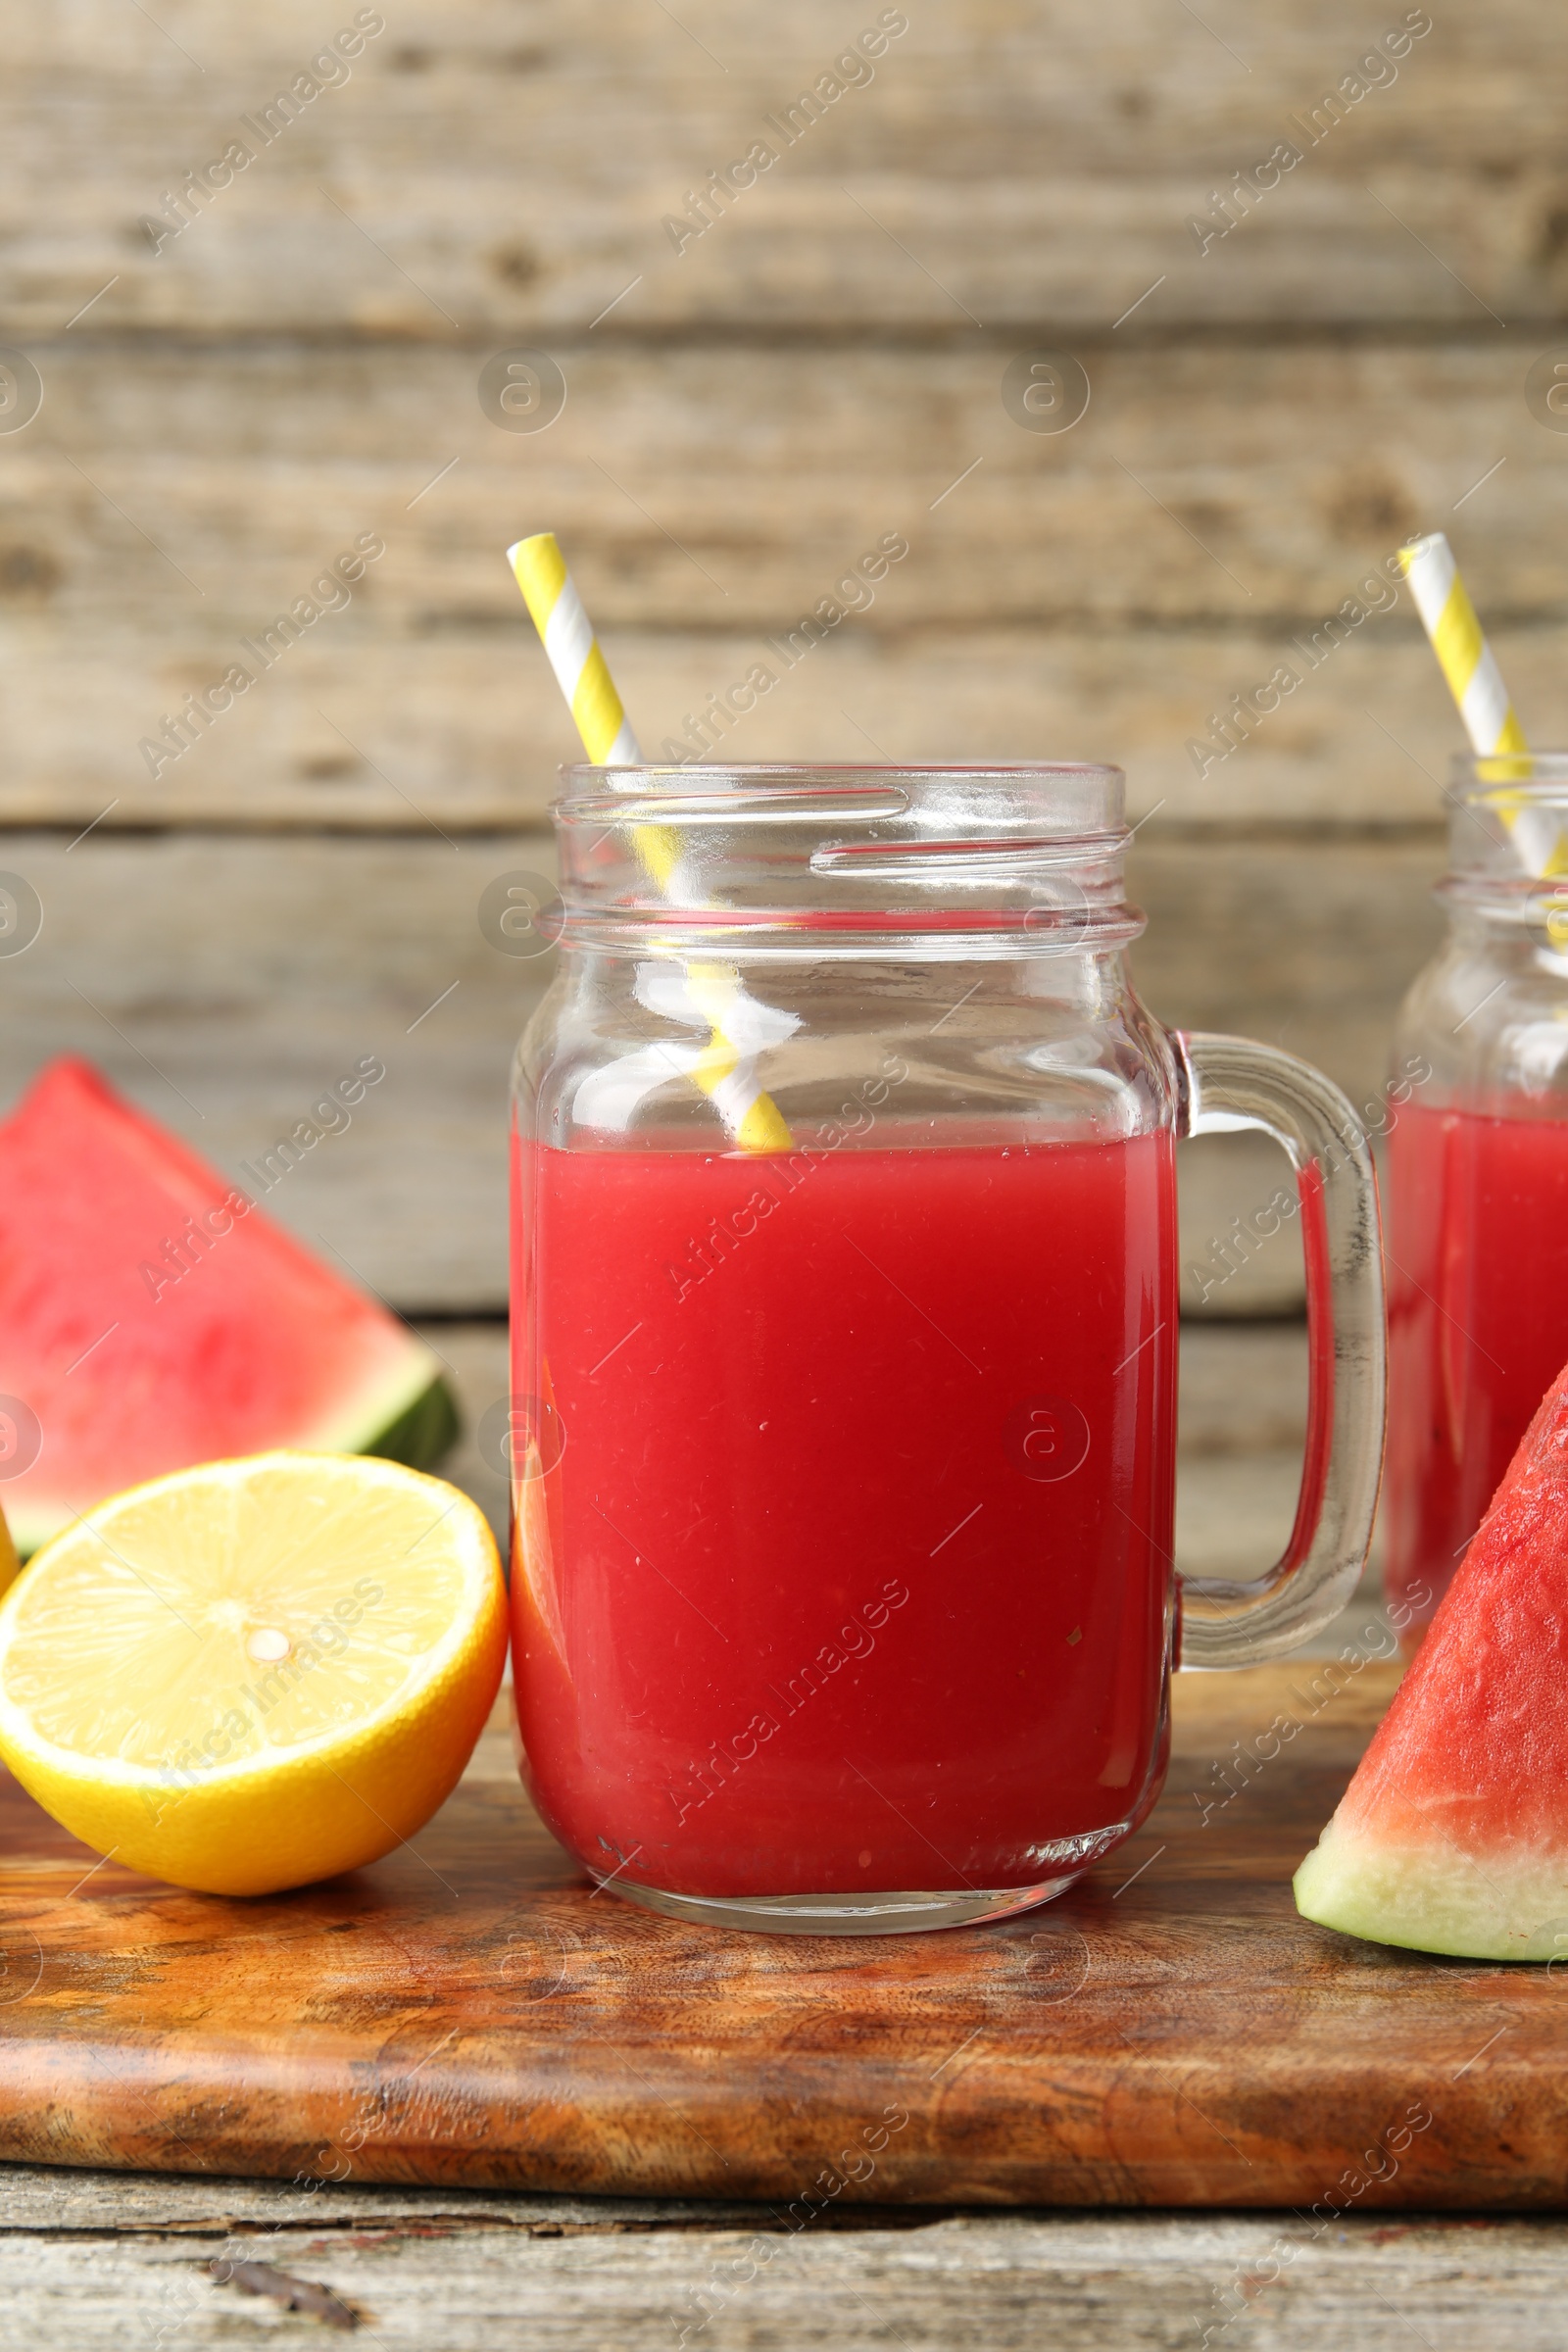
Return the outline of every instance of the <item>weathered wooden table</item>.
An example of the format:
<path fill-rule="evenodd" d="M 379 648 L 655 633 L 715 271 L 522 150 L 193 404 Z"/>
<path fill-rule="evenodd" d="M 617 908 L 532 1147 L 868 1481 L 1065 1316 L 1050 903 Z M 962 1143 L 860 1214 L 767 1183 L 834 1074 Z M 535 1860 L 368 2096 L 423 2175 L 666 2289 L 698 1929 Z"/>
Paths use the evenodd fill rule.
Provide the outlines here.
<path fill-rule="evenodd" d="M 268 2185 L 14 2171 L 6 2180 L 0 2277 L 10 2342 L 65 2352 L 321 2343 L 322 2318 L 287 2309 L 289 2295 L 324 2284 L 362 2319 L 361 2339 L 432 2352 L 669 2352 L 693 2319 L 693 2297 L 718 2281 L 737 2288 L 685 2342 L 719 2352 L 884 2352 L 901 2344 L 932 2352 L 1036 2352 L 1068 2344 L 1090 2352 L 1164 2352 L 1215 2343 L 1259 2352 L 1348 2352 L 1424 2345 L 1432 2352 L 1560 2352 L 1567 2261 L 1562 2224 L 1547 2220 L 1350 2217 L 1324 2239 L 1290 2216 L 851 2210 L 786 2246 L 774 2225 L 748 2208 L 344 2188 L 309 2202 Z"/>

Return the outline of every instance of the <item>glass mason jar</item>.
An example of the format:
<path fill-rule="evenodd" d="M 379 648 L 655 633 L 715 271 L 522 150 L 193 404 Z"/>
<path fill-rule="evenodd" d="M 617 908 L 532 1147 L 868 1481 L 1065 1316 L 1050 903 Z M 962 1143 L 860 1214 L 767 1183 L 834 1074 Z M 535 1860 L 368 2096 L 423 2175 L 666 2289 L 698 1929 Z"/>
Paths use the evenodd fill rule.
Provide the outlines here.
<path fill-rule="evenodd" d="M 1344 1098 L 1315 1071 L 1262 1045 L 1167 1033 L 1134 994 L 1124 952 L 1144 925 L 1123 898 L 1122 775 L 1114 767 L 1036 764 L 1002 767 L 568 768 L 560 804 L 560 974 L 522 1040 L 515 1068 L 513 1393 L 514 1683 L 525 1776 L 544 1820 L 596 1879 L 658 1912 L 812 1934 L 914 1930 L 1006 1915 L 1054 1896 L 1138 1826 L 1160 1791 L 1177 1627 L 1188 1663 L 1230 1666 L 1276 1654 L 1331 1620 L 1353 1587 L 1369 1539 L 1382 1446 L 1383 1323 L 1373 1177 Z M 1300 1504 L 1285 1556 L 1250 1584 L 1176 1582 L 1171 1556 L 1177 1363 L 1176 1137 L 1242 1125 L 1274 1134 L 1296 1161 L 1310 1281 L 1311 1406 Z"/>
<path fill-rule="evenodd" d="M 1450 919 L 1446 944 L 1411 986 L 1398 1020 L 1390 1092 L 1387 1252 L 1390 1325 L 1390 1420 L 1385 1526 L 1387 1596 L 1411 1647 L 1442 1597 L 1542 1396 L 1568 1357 L 1568 882 L 1548 878 L 1568 863 L 1568 753 L 1456 758 L 1452 767 L 1449 873 L 1438 888 Z"/>

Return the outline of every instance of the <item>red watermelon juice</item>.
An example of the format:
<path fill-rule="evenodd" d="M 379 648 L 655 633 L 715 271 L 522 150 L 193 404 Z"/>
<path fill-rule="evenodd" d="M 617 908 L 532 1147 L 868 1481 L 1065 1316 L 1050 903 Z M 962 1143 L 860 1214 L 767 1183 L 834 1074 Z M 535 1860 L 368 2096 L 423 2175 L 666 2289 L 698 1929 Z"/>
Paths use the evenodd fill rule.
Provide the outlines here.
<path fill-rule="evenodd" d="M 549 1826 L 601 1877 L 704 1897 L 1027 1886 L 1074 1875 L 1148 1811 L 1163 1769 L 1163 1676 L 1169 1626 L 1175 1375 L 1174 1181 L 1168 1134 L 1128 1141 L 821 1151 L 760 1156 L 656 1149 L 517 1152 L 514 1395 L 529 1404 L 534 1443 L 518 1486 L 513 1583 L 516 1701 L 530 1788 Z"/>
<path fill-rule="evenodd" d="M 1402 1110 L 1390 1138 L 1389 1232 L 1390 1412 L 1386 1483 L 1386 1591 L 1407 1607 L 1417 1640 L 1446 1588 L 1544 1394 L 1568 1357 L 1568 1119 L 1490 1115 L 1474 1109 L 1439 1109 L 1413 1103 Z"/>

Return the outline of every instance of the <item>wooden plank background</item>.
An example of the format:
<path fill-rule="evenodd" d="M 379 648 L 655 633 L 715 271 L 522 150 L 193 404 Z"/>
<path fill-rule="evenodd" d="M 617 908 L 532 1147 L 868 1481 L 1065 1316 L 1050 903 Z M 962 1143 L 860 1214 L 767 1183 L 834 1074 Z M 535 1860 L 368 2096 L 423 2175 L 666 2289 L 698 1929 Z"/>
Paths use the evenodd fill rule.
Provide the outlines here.
<path fill-rule="evenodd" d="M 1188 747 L 1416 526 L 1450 526 L 1535 737 L 1560 740 L 1568 440 L 1526 403 L 1526 373 L 1568 333 L 1568 194 L 1554 98 L 1568 32 L 1523 0 L 1448 8 L 1229 235 L 1200 254 L 1187 224 L 1394 27 L 1351 6 L 1031 5 L 993 0 L 923 12 L 714 226 L 676 254 L 661 221 L 839 57 L 861 20 L 820 0 L 778 14 L 739 0 L 697 0 L 676 19 L 648 0 L 468 0 L 397 12 L 264 149 L 254 124 L 336 27 L 296 4 L 246 17 L 207 0 L 37 11 L 6 5 L 0 314 L 43 383 L 42 411 L 0 440 L 0 607 L 6 619 L 0 815 L 41 870 L 92 820 L 43 953 L 5 971 L 7 1085 L 60 1043 L 95 1050 L 145 1100 L 224 1151 L 315 1084 L 346 1018 L 394 1036 L 436 963 L 464 987 L 407 1055 L 410 1077 L 320 1177 L 349 1219 L 363 1191 L 370 1276 L 408 1307 L 493 1310 L 500 1300 L 494 1112 L 508 1038 L 538 976 L 488 957 L 463 908 L 487 858 L 543 863 L 542 815 L 572 736 L 501 560 L 514 533 L 548 522 L 564 534 L 646 739 L 657 744 L 889 528 L 911 546 L 877 594 L 736 730 L 741 756 L 1101 756 L 1124 760 L 1141 832 L 1134 879 L 1154 919 L 1137 965 L 1160 1013 L 1281 1036 L 1358 1090 L 1376 1085 L 1392 1005 L 1431 942 L 1445 759 L 1459 739 L 1405 597 L 1360 625 L 1241 750 L 1198 775 Z M 153 776 L 137 745 L 364 532 L 386 553 L 199 742 Z M 1008 362 L 1045 347 L 1071 350 L 1092 381 L 1089 413 L 1060 436 L 1020 430 L 1000 396 Z M 504 431 L 477 397 L 485 362 L 520 347 L 548 350 L 566 382 L 564 412 L 543 432 Z M 256 159 L 155 248 L 145 220 L 239 135 Z M 195 1122 L 138 1057 L 184 1067 L 208 1114 Z M 123 1039 L 58 983 L 73 971 Z"/>
<path fill-rule="evenodd" d="M 512 1039 L 547 971 L 489 952 L 471 920 L 481 879 L 508 863 L 549 870 L 545 810 L 572 734 L 501 558 L 512 535 L 548 522 L 564 536 L 646 742 L 662 743 L 888 529 L 910 543 L 876 594 L 735 730 L 738 757 L 1115 758 L 1142 824 L 1132 879 L 1152 919 L 1135 968 L 1160 1015 L 1283 1041 L 1364 1096 L 1377 1086 L 1396 999 L 1434 941 L 1445 764 L 1459 736 L 1404 594 L 1313 667 L 1295 651 L 1414 527 L 1449 526 L 1536 740 L 1561 739 L 1567 439 L 1525 381 L 1568 335 L 1568 191 L 1553 98 L 1568 31 L 1520 0 L 1463 0 L 1406 43 L 1359 8 L 1029 5 L 1004 0 L 889 14 L 886 45 L 726 214 L 677 253 L 663 221 L 821 76 L 879 12 L 701 0 L 673 16 L 649 0 L 456 0 L 339 26 L 293 3 L 247 19 L 209 0 L 32 11 L 7 0 L 0 117 L 0 318 L 43 388 L 39 414 L 0 437 L 0 815 L 10 866 L 35 874 L 50 910 L 38 948 L 0 966 L 0 1090 L 74 1045 L 230 1166 L 371 1036 L 395 1046 L 386 1092 L 275 1204 L 408 1312 L 495 1315 L 504 1301 L 499 1112 Z M 142 743 L 366 534 L 385 553 L 189 750 L 150 770 Z M 1077 357 L 1093 392 L 1070 432 L 1023 431 L 1001 395 L 1008 364 L 1046 348 Z M 1267 1154 L 1240 1147 L 1191 1155 L 1187 1255 L 1273 1183 Z M 520 348 L 549 353 L 565 406 L 544 431 L 508 431 L 479 398 L 484 368 Z M 1190 745 L 1283 659 L 1303 680 L 1250 743 L 1199 773 Z M 1301 161 L 1202 253 L 1188 222 L 1288 137 Z M 1296 1310 L 1300 1279 L 1288 1246 L 1209 1301 L 1223 1315 Z M 1306 113 L 1376 48 L 1378 81 L 1312 142 Z M 190 178 L 238 140 L 253 160 L 197 201 Z"/>
<path fill-rule="evenodd" d="M 35 12 L 6 0 L 0 317 L 42 388 L 41 410 L 0 409 L 0 817 L 8 865 L 34 878 L 48 908 L 37 948 L 0 964 L 0 1093 L 72 1045 L 231 1167 L 355 1051 L 392 1049 L 385 1092 L 274 1203 L 410 1313 L 494 1316 L 504 1304 L 500 1111 L 512 1040 L 549 969 L 498 957 L 472 922 L 481 882 L 508 864 L 549 870 L 545 810 L 573 736 L 501 558 L 512 535 L 548 522 L 564 535 L 646 742 L 662 743 L 888 529 L 910 543 L 876 594 L 736 728 L 738 757 L 1107 757 L 1124 762 L 1139 831 L 1132 881 L 1152 919 L 1135 967 L 1163 1018 L 1255 1032 L 1314 1058 L 1364 1100 L 1377 1086 L 1397 997 L 1435 940 L 1445 761 L 1460 738 L 1403 593 L 1311 668 L 1298 649 L 1414 527 L 1449 526 L 1536 740 L 1561 739 L 1567 439 L 1526 381 L 1568 337 L 1568 191 L 1552 96 L 1568 31 L 1519 0 L 1373 19 L 1357 8 L 1030 5 L 1004 0 L 887 13 L 886 42 L 729 211 L 677 253 L 665 220 L 824 75 L 879 12 L 701 0 L 674 15 L 647 0 L 479 0 L 327 21 L 292 3 L 247 19 L 209 0 Z M 150 762 L 141 745 L 358 540 L 385 552 L 187 751 Z M 1239 1146 L 1190 1154 L 1186 1254 L 1273 1189 L 1268 1153 Z M 1002 397 L 1008 365 L 1044 349 L 1071 352 L 1091 382 L 1089 411 L 1067 433 L 1024 431 Z M 546 430 L 509 431 L 479 395 L 486 367 L 522 348 L 550 355 L 566 397 Z M 1289 659 L 1302 684 L 1226 760 L 1194 761 L 1214 712 Z M 1301 159 L 1205 252 L 1189 224 L 1286 137 Z M 1289 1244 L 1209 1301 L 1220 1315 L 1295 1312 L 1300 1277 Z M 1308 111 L 1372 55 L 1340 121 L 1310 137 Z"/>
<path fill-rule="evenodd" d="M 841 51 L 859 21 L 818 0 L 774 19 L 756 6 L 695 0 L 688 29 L 652 5 L 474 0 L 401 13 L 243 173 L 157 252 L 139 222 L 319 52 L 324 21 L 294 5 L 249 20 L 204 0 L 171 0 L 158 23 L 107 0 L 37 12 L 12 2 L 0 121 L 9 168 L 0 311 L 45 385 L 38 419 L 0 440 L 0 591 L 11 626 L 4 795 L 14 816 L 80 825 L 115 798 L 121 821 L 405 825 L 409 796 L 446 827 L 537 822 L 571 738 L 499 556 L 515 530 L 548 519 L 564 534 L 647 736 L 656 741 L 889 527 L 911 545 L 876 601 L 747 721 L 746 755 L 1101 755 L 1126 760 L 1138 814 L 1161 802 L 1159 825 L 1434 823 L 1434 777 L 1455 736 L 1407 604 L 1369 621 L 1243 751 L 1200 780 L 1183 747 L 1228 694 L 1251 686 L 1411 528 L 1450 522 L 1536 733 L 1560 736 L 1555 630 L 1568 596 L 1563 440 L 1526 406 L 1525 374 L 1559 335 L 1568 282 L 1568 191 L 1552 96 L 1568 34 L 1522 0 L 1453 7 L 1227 239 L 1200 255 L 1185 223 L 1363 56 L 1382 25 L 1357 7 L 1266 5 L 1202 21 L 1151 0 L 1115 12 L 989 0 L 924 13 L 725 218 L 677 256 L 660 220 Z M 191 752 L 151 779 L 136 743 L 364 530 L 388 549 L 354 593 Z M 1060 437 L 1020 431 L 999 397 L 1007 361 L 1049 344 L 1075 352 L 1095 387 L 1084 421 Z M 494 352 L 547 347 L 567 381 L 565 412 L 544 433 L 504 432 L 479 407 L 477 377 Z"/>

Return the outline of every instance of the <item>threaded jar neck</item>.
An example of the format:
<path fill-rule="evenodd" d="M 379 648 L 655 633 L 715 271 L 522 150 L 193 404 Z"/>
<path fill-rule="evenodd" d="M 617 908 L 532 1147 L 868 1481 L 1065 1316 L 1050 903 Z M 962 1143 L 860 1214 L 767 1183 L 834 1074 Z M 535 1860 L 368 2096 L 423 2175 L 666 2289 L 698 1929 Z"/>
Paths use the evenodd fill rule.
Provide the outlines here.
<path fill-rule="evenodd" d="M 1143 929 L 1143 917 L 1123 897 L 1124 778 L 1117 767 L 1043 762 L 1002 766 L 786 765 L 566 767 L 554 812 L 560 846 L 563 944 L 644 955 L 943 956 L 1060 955 L 1119 948 Z"/>
<path fill-rule="evenodd" d="M 1450 762 L 1449 870 L 1438 889 L 1452 910 L 1516 924 L 1538 925 L 1568 914 L 1568 752 L 1542 752 L 1456 756 Z"/>

